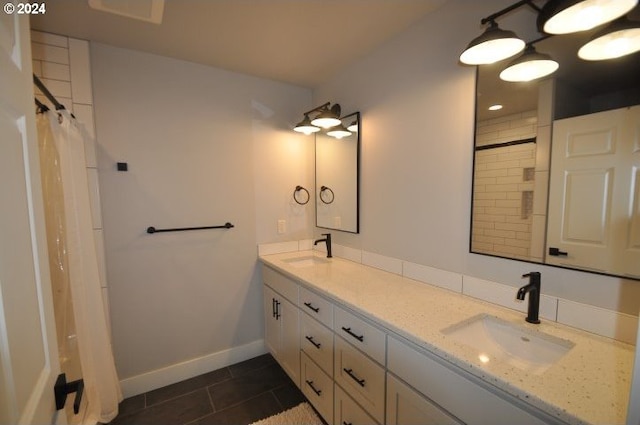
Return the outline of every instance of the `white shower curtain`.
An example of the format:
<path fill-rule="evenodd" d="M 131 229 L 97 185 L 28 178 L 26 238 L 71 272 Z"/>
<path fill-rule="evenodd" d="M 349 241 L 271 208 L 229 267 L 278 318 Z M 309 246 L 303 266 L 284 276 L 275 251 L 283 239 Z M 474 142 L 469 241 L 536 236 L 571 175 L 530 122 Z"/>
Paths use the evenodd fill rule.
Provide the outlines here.
<path fill-rule="evenodd" d="M 63 222 L 68 274 L 81 365 L 88 405 L 85 419 L 86 423 L 102 422 L 107 423 L 116 417 L 122 396 L 116 371 L 103 301 L 96 249 L 94 241 L 90 199 L 84 149 L 85 137 L 89 137 L 85 129 L 66 111 L 46 111 L 40 119 L 48 120 L 50 132 L 39 130 L 39 137 L 52 137 L 58 155 L 63 199 Z M 47 123 L 40 123 L 41 130 Z"/>

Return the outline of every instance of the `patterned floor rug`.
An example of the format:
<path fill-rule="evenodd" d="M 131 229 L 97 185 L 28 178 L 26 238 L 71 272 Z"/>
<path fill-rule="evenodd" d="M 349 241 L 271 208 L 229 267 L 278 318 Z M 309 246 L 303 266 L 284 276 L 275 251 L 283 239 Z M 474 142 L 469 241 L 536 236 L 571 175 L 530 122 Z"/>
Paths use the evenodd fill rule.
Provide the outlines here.
<path fill-rule="evenodd" d="M 295 407 L 265 419 L 255 422 L 250 425 L 323 425 L 323 421 L 318 416 L 310 405 L 305 402 Z"/>

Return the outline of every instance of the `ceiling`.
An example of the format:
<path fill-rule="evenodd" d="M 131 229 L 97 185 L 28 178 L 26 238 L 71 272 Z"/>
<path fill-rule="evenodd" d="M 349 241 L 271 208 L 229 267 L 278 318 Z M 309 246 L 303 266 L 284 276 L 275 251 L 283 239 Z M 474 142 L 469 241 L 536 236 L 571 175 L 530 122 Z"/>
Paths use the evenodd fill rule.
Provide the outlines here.
<path fill-rule="evenodd" d="M 447 0 L 166 0 L 160 25 L 92 9 L 85 0 L 56 0 L 47 3 L 46 15 L 32 15 L 30 26 L 34 29 L 180 59 L 311 88 L 322 84 L 351 62 L 365 55 L 443 4 Z M 114 3 L 135 2 L 140 0 L 109 0 Z"/>

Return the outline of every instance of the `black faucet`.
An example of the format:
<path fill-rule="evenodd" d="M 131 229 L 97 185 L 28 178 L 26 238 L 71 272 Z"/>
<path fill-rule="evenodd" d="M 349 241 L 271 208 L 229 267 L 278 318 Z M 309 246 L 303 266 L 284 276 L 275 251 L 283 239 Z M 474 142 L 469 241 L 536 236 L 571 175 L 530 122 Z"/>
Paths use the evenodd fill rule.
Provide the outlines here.
<path fill-rule="evenodd" d="M 321 242 L 325 242 L 326 243 L 327 251 L 327 258 L 332 258 L 331 241 L 331 235 L 332 234 L 328 233 L 326 234 L 322 234 L 322 235 L 327 237 L 323 239 L 319 239 L 314 242 L 314 246 Z"/>
<path fill-rule="evenodd" d="M 541 285 L 541 272 L 531 272 L 522 276 L 524 278 L 529 276 L 529 283 L 518 290 L 517 295 L 517 300 L 524 300 L 527 293 L 529 293 L 528 308 L 528 313 L 525 320 L 530 323 L 539 324 L 540 322 L 539 317 L 539 309 Z"/>

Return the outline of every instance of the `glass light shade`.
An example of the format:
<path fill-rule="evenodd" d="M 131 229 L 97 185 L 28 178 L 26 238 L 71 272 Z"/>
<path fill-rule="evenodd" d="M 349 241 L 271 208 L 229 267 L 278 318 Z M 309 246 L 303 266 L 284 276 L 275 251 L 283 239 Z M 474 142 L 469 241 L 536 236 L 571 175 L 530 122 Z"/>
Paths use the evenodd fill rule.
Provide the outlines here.
<path fill-rule="evenodd" d="M 294 127 L 294 131 L 302 133 L 306 135 L 309 135 L 320 130 L 321 129 L 316 126 L 312 125 L 310 120 L 308 116 L 306 115 L 305 114 L 305 118 L 299 123 Z"/>
<path fill-rule="evenodd" d="M 544 32 L 551 34 L 567 34 L 591 29 L 603 24 L 611 21 L 627 13 L 637 5 L 638 0 L 550 0 L 543 8 L 540 14 L 541 24 Z"/>
<path fill-rule="evenodd" d="M 326 110 L 321 112 L 318 116 L 311 121 L 312 125 L 324 128 L 328 128 L 342 124 L 338 117 L 329 110 Z"/>
<path fill-rule="evenodd" d="M 328 131 L 327 134 L 328 135 L 337 139 L 340 139 L 344 137 L 350 136 L 352 133 L 345 128 L 342 124 L 335 126 Z"/>
<path fill-rule="evenodd" d="M 353 133 L 357 133 L 358 131 L 358 125 L 357 121 L 353 121 L 347 128 L 347 130 Z"/>
<path fill-rule="evenodd" d="M 514 82 L 525 82 L 534 80 L 548 75 L 558 70 L 559 64 L 548 55 L 536 52 L 532 46 L 528 46 L 524 54 L 515 60 L 511 62 L 509 66 L 500 73 L 500 78 L 505 81 Z"/>
<path fill-rule="evenodd" d="M 460 54 L 460 62 L 470 65 L 474 65 L 491 64 L 510 57 L 518 53 L 523 50 L 525 46 L 525 42 L 517 37 L 512 31 L 507 31 L 500 29 L 493 21 L 490 27 L 481 35 L 470 42 L 467 48 Z"/>
<path fill-rule="evenodd" d="M 629 21 L 622 17 L 594 35 L 591 40 L 579 49 L 578 56 L 583 59 L 592 61 L 612 59 L 624 56 L 640 51 L 640 23 Z"/>

